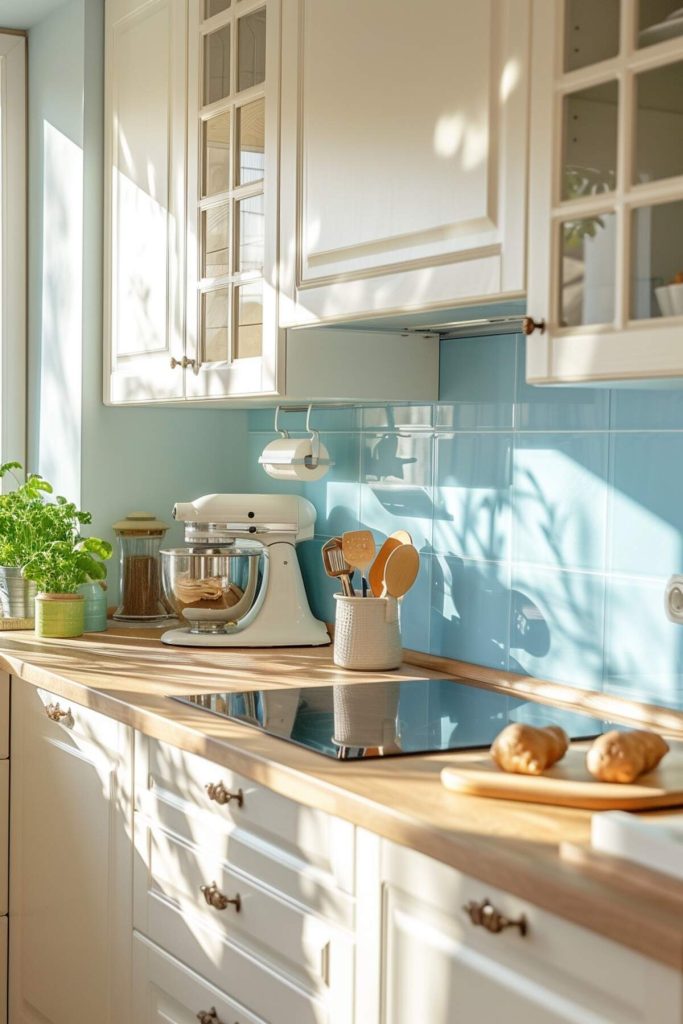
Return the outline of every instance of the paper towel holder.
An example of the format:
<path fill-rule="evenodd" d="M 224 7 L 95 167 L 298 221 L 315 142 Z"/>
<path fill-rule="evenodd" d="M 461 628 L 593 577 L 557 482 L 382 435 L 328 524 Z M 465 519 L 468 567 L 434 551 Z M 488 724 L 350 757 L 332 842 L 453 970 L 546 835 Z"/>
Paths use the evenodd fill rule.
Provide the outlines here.
<path fill-rule="evenodd" d="M 321 445 L 319 431 L 314 429 L 311 425 L 311 420 L 313 405 L 304 406 L 284 407 L 277 405 L 275 411 L 274 430 L 283 439 L 287 440 L 290 436 L 289 432 L 280 425 L 280 415 L 284 412 L 295 412 L 306 411 L 305 431 L 310 435 L 311 445 L 311 452 L 303 458 L 292 458 L 283 452 L 272 450 L 268 444 L 259 458 L 259 464 L 263 465 L 304 466 L 308 469 L 315 470 L 322 466 L 328 469 L 335 464 L 329 457 L 325 447 Z"/>

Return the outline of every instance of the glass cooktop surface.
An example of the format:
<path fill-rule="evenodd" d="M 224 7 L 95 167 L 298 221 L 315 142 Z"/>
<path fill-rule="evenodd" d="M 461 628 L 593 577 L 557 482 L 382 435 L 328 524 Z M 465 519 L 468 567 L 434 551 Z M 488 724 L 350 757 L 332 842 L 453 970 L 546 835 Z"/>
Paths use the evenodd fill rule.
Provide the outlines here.
<path fill-rule="evenodd" d="M 536 726 L 561 725 L 572 739 L 590 739 L 604 732 L 605 723 L 602 719 L 503 694 L 447 679 L 397 681 L 187 695 L 172 698 L 218 716 L 255 727 L 272 736 L 294 743 L 332 758 L 354 760 L 366 758 L 487 748 L 502 728 L 514 721 Z"/>

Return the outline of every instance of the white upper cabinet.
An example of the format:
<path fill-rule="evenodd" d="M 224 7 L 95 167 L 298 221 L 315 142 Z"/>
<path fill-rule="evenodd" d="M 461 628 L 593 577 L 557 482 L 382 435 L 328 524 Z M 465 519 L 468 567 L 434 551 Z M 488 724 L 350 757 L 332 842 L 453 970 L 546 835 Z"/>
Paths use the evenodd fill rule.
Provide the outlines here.
<path fill-rule="evenodd" d="M 280 322 L 286 325 L 331 321 L 365 314 L 430 308 L 524 291 L 527 136 L 529 0 L 432 0 L 396 6 L 395 0 L 283 0 Z"/>
<path fill-rule="evenodd" d="M 537 328 L 527 341 L 527 379 L 536 383 L 669 377 L 683 375 L 683 54 L 683 23 L 680 0 L 542 0 L 535 2 L 533 20 L 528 311 L 535 322 L 545 321 L 543 333 Z"/>
<path fill-rule="evenodd" d="M 184 348 L 185 153 L 186 149 L 185 100 L 186 75 L 185 56 L 187 0 L 106 0 L 105 101 L 105 166 L 104 275 L 105 401 L 116 404 L 170 400 L 184 397 L 184 375 L 181 370 Z"/>

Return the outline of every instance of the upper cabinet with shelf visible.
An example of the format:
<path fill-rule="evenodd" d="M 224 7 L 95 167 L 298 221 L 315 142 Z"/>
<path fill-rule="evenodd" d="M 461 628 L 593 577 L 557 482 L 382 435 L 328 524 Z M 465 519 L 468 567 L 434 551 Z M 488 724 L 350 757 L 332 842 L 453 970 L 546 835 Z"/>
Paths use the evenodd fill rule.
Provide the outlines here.
<path fill-rule="evenodd" d="M 527 341 L 527 378 L 531 383 L 632 379 L 683 376 L 683 40 L 683 19 L 679 0 L 554 0 L 535 4 L 533 23 L 528 311 L 536 322 L 545 321 L 543 333 L 537 328 Z"/>
<path fill-rule="evenodd" d="M 279 2 L 267 0 L 197 0 L 190 5 L 188 41 L 188 194 L 187 353 L 193 372 L 186 374 L 187 398 L 205 398 L 276 392 L 278 381 L 277 267 L 276 263 L 279 41 Z"/>
<path fill-rule="evenodd" d="M 280 319 L 286 325 L 326 322 L 364 315 L 443 307 L 477 299 L 522 294 L 524 287 L 526 208 L 529 0 L 430 0 L 397 8 L 393 0 L 345 0 L 283 0 Z"/>

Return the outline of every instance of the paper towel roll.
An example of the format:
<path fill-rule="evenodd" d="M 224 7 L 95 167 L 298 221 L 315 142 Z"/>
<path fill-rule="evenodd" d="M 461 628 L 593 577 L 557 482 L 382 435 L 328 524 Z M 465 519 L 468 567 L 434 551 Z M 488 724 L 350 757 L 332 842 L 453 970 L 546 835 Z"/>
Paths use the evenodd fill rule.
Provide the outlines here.
<path fill-rule="evenodd" d="M 330 469 L 329 452 L 323 444 L 319 444 L 319 465 L 314 469 L 307 466 L 304 461 L 306 457 L 312 455 L 312 438 L 281 438 L 270 443 L 266 446 L 259 460 L 265 471 L 271 477 L 278 480 L 295 480 L 312 482 L 321 479 Z"/>

